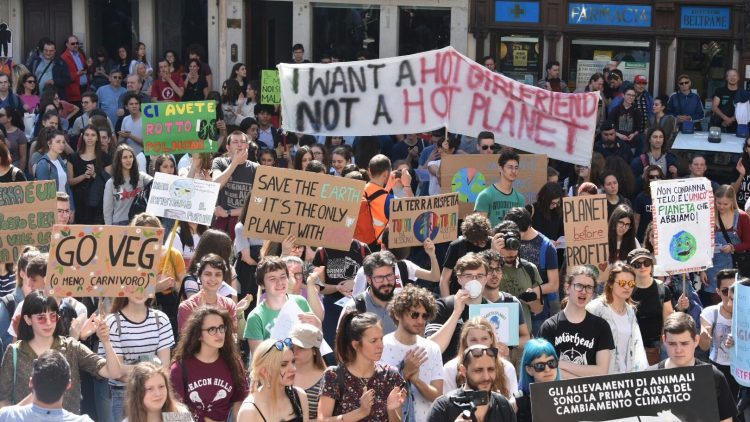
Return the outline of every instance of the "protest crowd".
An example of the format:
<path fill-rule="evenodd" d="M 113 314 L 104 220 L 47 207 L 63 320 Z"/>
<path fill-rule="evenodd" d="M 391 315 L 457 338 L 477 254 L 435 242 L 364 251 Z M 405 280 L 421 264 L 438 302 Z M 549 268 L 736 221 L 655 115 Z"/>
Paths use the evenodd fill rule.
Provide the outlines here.
<path fill-rule="evenodd" d="M 532 404 L 534 384 L 556 385 L 581 378 L 707 366 L 715 389 L 703 393 L 717 408 L 716 421 L 745 421 L 749 395 L 735 377 L 736 289 L 750 285 L 750 200 L 750 139 L 746 140 L 731 180 L 710 180 L 706 157 L 696 152 L 688 161 L 671 152 L 676 136 L 694 129 L 691 105 L 702 103 L 684 74 L 678 78 L 679 91 L 668 96 L 650 94 L 645 75 L 626 82 L 616 68 L 594 74 L 583 91 L 598 97 L 588 165 L 548 157 L 537 142 L 526 149 L 504 144 L 492 130 L 457 135 L 448 127 L 425 132 L 382 135 L 309 135 L 281 129 L 279 107 L 261 102 L 261 82 L 248 79 L 246 66 L 239 62 L 226 79 L 212 73 L 200 46 L 191 46 L 183 64 L 172 50 L 156 63 L 147 63 L 143 43 L 100 72 L 90 66 L 74 35 L 62 46 L 44 38 L 22 71 L 0 75 L 0 214 L 15 204 L 18 191 L 39 196 L 45 181 L 54 183 L 54 222 L 29 229 L 26 243 L 13 245 L 8 234 L 23 231 L 10 217 L 1 220 L 0 265 L 0 421 L 343 421 L 527 421 L 556 409 Z M 213 117 L 206 133 L 217 146 L 213 152 L 149 147 L 147 122 L 171 103 L 202 102 Z M 63 295 L 52 281 L 67 271 L 98 271 L 106 253 L 138 256 L 140 266 L 156 273 L 148 287 L 99 296 L 78 288 Z M 204 181 L 219 192 L 204 225 L 190 221 L 189 214 L 149 213 L 161 180 L 191 180 L 188 191 Z M 731 134 L 737 130 L 733 104 L 747 101 L 750 95 L 739 88 L 737 70 L 728 69 L 725 86 L 713 93 L 712 124 Z M 699 222 L 662 208 L 655 193 L 669 181 L 686 186 L 682 194 L 706 203 Z M 678 272 L 666 269 L 662 247 L 686 248 L 687 259 L 702 252 L 713 264 Z M 657 225 L 669 223 L 705 225 L 714 244 L 700 243 L 687 232 L 670 247 Z M 471 167 L 482 161 L 494 172 L 467 203 L 465 185 L 445 169 L 450 166 L 472 183 Z M 340 189 L 316 206 L 291 200 L 323 182 Z M 568 91 L 556 62 L 533 90 Z M 147 263 L 146 243 L 119 243 L 114 232 L 156 238 L 159 245 Z M 66 239 L 106 237 L 85 261 L 86 242 L 61 254 Z M 101 269 L 101 279 L 132 280 L 114 260 Z M 292 221 L 279 220 L 278 204 L 297 208 Z M 403 217 L 434 210 L 438 221 Z M 301 45 L 294 45 L 294 62 L 302 62 Z M 309 233 L 284 229 L 309 224 Z M 39 241 L 44 226 L 53 240 Z M 37 189 L 14 188 L 33 181 Z M 593 405 L 575 403 L 568 411 Z"/>

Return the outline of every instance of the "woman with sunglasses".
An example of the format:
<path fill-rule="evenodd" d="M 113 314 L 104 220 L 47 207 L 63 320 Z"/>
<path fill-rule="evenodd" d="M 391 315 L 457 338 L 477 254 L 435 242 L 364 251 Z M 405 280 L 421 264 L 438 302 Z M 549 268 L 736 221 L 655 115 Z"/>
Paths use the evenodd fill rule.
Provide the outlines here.
<path fill-rule="evenodd" d="M 191 314 L 183 329 L 173 357 L 170 376 L 171 384 L 182 402 L 187 406 L 197 422 L 212 421 L 227 421 L 231 414 L 233 420 L 237 420 L 237 415 L 242 402 L 248 393 L 248 385 L 246 373 L 242 365 L 234 339 L 234 318 L 225 310 L 211 306 L 201 306 Z"/>
<path fill-rule="evenodd" d="M 609 259 L 608 260 L 609 264 L 613 264 L 617 261 L 626 260 L 630 251 L 641 246 L 635 237 L 635 230 L 633 210 L 627 205 L 621 204 L 611 213 L 608 224 Z"/>
<path fill-rule="evenodd" d="M 644 370 L 648 366 L 648 362 L 636 316 L 636 305 L 631 297 L 635 286 L 636 273 L 633 268 L 623 262 L 616 262 L 611 267 L 604 289 L 604 295 L 592 300 L 586 307 L 587 311 L 604 319 L 610 325 L 615 345 L 614 355 L 610 361 L 609 373 L 611 374 Z"/>
<path fill-rule="evenodd" d="M 664 179 L 664 173 L 659 165 L 648 165 L 644 172 L 644 176 L 643 191 L 637 195 L 633 204 L 634 213 L 634 222 L 637 230 L 636 237 L 640 243 L 643 241 L 646 228 L 652 220 L 652 214 L 651 210 L 652 200 L 650 187 L 652 182 Z"/>
<path fill-rule="evenodd" d="M 558 357 L 553 345 L 544 339 L 532 339 L 525 344 L 521 362 L 522 368 L 520 376 L 519 389 L 521 390 L 515 395 L 517 410 L 517 422 L 532 422 L 532 418 L 530 394 L 530 387 L 532 383 L 537 383 L 555 381 L 560 380 L 560 372 L 558 368 Z"/>
<path fill-rule="evenodd" d="M 631 295 L 632 299 L 636 304 L 636 315 L 649 365 L 654 365 L 660 361 L 661 347 L 661 336 L 664 319 L 674 312 L 671 302 L 672 292 L 670 288 L 653 277 L 654 257 L 646 248 L 636 248 L 628 254 L 628 262 L 635 271 L 635 288 Z M 687 307 L 684 303 L 687 299 L 682 298 L 683 308 Z"/>
<path fill-rule="evenodd" d="M 33 361 L 44 352 L 48 350 L 58 350 L 64 355 L 71 368 L 71 386 L 63 395 L 63 408 L 73 413 L 80 414 L 81 393 L 80 370 L 103 378 L 118 379 L 123 375 L 122 367 L 110 340 L 108 326 L 98 317 L 89 318 L 105 351 L 106 359 L 101 357 L 73 338 L 64 335 L 63 321 L 60 317 L 58 303 L 54 297 L 45 295 L 42 291 L 38 290 L 28 294 L 23 302 L 18 328 L 18 341 L 12 344 L 6 349 L 0 370 L 0 407 L 12 404 L 24 404 L 31 403 L 31 393 L 28 381 L 31 375 Z"/>
<path fill-rule="evenodd" d="M 32 74 L 27 74 L 19 79 L 16 92 L 21 99 L 23 104 L 24 111 L 31 114 L 36 108 L 40 101 L 39 92 L 36 76 Z"/>
<path fill-rule="evenodd" d="M 250 376 L 252 380 L 251 393 L 242 404 L 237 420 L 239 422 L 265 422 L 269 421 L 300 422 L 309 420 L 307 396 L 302 388 L 294 386 L 296 372 L 294 347 L 291 339 L 287 338 L 280 341 L 266 340 L 259 345 L 253 358 L 252 367 Z"/>
<path fill-rule="evenodd" d="M 395 422 L 402 420 L 402 405 L 406 391 L 402 387 L 406 384 L 396 368 L 379 363 L 383 352 L 383 331 L 380 320 L 374 313 L 363 313 L 353 310 L 342 315 L 336 335 L 335 350 L 338 366 L 326 369 L 318 406 L 318 420 L 324 422 L 382 421 Z"/>

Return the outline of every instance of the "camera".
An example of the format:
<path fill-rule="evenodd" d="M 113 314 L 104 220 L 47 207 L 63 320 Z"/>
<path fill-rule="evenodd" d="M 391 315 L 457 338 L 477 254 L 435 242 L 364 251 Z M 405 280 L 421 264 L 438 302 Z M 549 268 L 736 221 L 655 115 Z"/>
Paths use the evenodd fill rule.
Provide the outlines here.
<path fill-rule="evenodd" d="M 521 249 L 520 248 L 520 242 L 519 238 L 515 236 L 515 234 L 510 233 L 506 233 L 503 237 L 506 249 L 515 250 Z"/>
<path fill-rule="evenodd" d="M 470 390 L 468 391 L 464 390 L 457 395 L 449 397 L 450 403 L 462 409 L 468 410 L 472 413 L 479 406 L 487 405 L 489 402 L 489 393 L 486 391 L 474 391 Z"/>
<path fill-rule="evenodd" d="M 402 176 L 402 170 L 399 169 L 394 171 L 394 176 L 396 179 L 400 179 Z"/>

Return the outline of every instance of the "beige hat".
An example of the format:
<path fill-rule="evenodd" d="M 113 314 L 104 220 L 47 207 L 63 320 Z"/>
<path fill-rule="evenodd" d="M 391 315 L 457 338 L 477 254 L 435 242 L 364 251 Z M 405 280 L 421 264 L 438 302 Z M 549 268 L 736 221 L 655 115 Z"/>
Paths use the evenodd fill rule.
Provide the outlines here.
<path fill-rule="evenodd" d="M 323 340 L 323 334 L 316 326 L 305 323 L 299 323 L 294 326 L 290 334 L 290 337 L 294 345 L 302 348 L 308 349 L 313 347 L 320 348 Z"/>

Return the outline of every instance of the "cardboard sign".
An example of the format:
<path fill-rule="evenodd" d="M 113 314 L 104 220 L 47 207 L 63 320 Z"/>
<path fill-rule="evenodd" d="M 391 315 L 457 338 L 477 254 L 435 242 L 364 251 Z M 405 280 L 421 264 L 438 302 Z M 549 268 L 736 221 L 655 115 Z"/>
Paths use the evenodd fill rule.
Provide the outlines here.
<path fill-rule="evenodd" d="M 35 181 L 33 182 L 22 182 L 0 183 L 0 264 L 16 262 L 21 252 L 26 245 L 45 247 L 49 245 L 53 226 L 56 220 L 56 181 Z"/>
<path fill-rule="evenodd" d="M 569 268 L 579 265 L 592 266 L 600 274 L 606 270 L 609 256 L 608 243 L 608 219 L 606 194 L 590 195 L 563 198 L 564 231 L 565 235 L 567 264 Z"/>
<path fill-rule="evenodd" d="M 46 281 L 50 295 L 61 297 L 74 296 L 128 297 L 134 295 L 144 295 L 153 296 L 164 230 L 144 227 L 80 225 L 54 225 Z"/>
<path fill-rule="evenodd" d="M 443 193 L 457 192 L 459 196 L 459 214 L 460 218 L 472 213 L 476 199 L 480 192 L 500 179 L 498 161 L 499 155 L 481 154 L 456 154 L 446 156 L 441 159 L 440 173 L 441 177 L 441 189 Z M 538 191 L 546 182 L 547 155 L 542 154 L 521 154 L 517 179 L 513 184 L 513 188 L 524 196 L 527 204 L 535 202 Z"/>
<path fill-rule="evenodd" d="M 704 270 L 712 265 L 714 248 L 709 246 L 714 244 L 714 226 L 715 222 L 713 190 L 710 181 L 705 178 L 689 178 L 683 179 L 656 181 L 651 183 L 652 211 L 654 227 L 654 241 L 655 255 L 661 269 L 670 274 L 684 273 Z"/>
<path fill-rule="evenodd" d="M 750 336 L 747 334 L 750 333 L 750 286 L 746 286 L 740 283 L 735 284 L 731 333 L 734 340 L 734 346 L 729 349 L 731 360 L 731 373 L 739 384 L 745 387 L 750 387 Z"/>
<path fill-rule="evenodd" d="M 212 221 L 220 187 L 218 183 L 172 175 L 159 172 L 155 172 L 146 212 L 153 215 L 210 226 Z"/>
<path fill-rule="evenodd" d="M 659 370 L 654 370 L 531 384 L 532 417 L 535 422 L 578 422 L 587 421 L 610 422 L 654 422 L 673 421 L 714 422 L 719 420 L 715 386 L 711 365 L 702 365 L 689 367 Z"/>
<path fill-rule="evenodd" d="M 145 103 L 141 105 L 143 130 L 144 152 L 147 155 L 176 154 L 206 152 L 217 152 L 219 147 L 218 139 L 219 131 L 216 127 L 216 110 L 218 106 L 216 101 L 191 101 L 189 102 L 173 102 Z"/>
<path fill-rule="evenodd" d="M 261 70 L 261 95 L 260 103 L 263 104 L 279 105 L 281 102 L 281 87 L 279 77 L 279 70 Z"/>
<path fill-rule="evenodd" d="M 192 414 L 188 413 L 168 412 L 162 412 L 162 418 L 163 422 L 193 422 Z M 223 389 L 219 391 L 224 391 Z"/>
<path fill-rule="evenodd" d="M 406 56 L 332 64 L 279 64 L 283 115 L 283 128 L 291 132 L 329 136 L 374 135 L 428 132 L 445 126 L 455 133 L 473 136 L 482 131 L 494 132 L 497 142 L 526 151 L 545 154 L 552 158 L 580 165 L 589 165 L 594 141 L 599 93 L 594 92 L 574 94 L 554 92 L 522 83 L 489 70 L 450 47 Z"/>
<path fill-rule="evenodd" d="M 519 303 L 469 304 L 469 317 L 472 318 L 478 316 L 485 318 L 493 325 L 498 342 L 503 343 L 508 346 L 517 346 L 519 343 Z"/>
<path fill-rule="evenodd" d="M 395 199 L 391 200 L 390 205 L 388 244 L 388 248 L 394 248 L 423 245 L 424 241 L 429 238 L 435 243 L 449 242 L 457 238 L 458 230 L 458 210 L 459 206 L 458 193 L 451 193 L 432 196 Z"/>
<path fill-rule="evenodd" d="M 297 237 L 297 244 L 302 245 L 324 247 L 340 250 L 349 250 L 355 230 L 365 183 L 361 181 L 316 173 L 265 166 L 260 166 L 257 171 L 251 194 L 251 198 L 244 226 L 244 233 L 250 237 L 281 242 L 290 234 Z"/>

